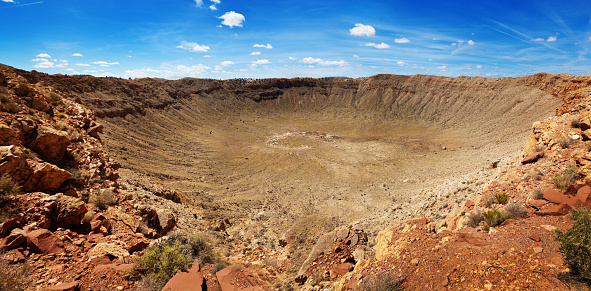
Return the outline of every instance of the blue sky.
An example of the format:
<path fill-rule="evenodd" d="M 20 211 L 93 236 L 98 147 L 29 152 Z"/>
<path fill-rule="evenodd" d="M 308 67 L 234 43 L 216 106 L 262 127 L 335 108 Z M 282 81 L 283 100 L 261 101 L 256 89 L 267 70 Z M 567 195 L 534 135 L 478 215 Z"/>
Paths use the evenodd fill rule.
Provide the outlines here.
<path fill-rule="evenodd" d="M 384 1 L 288 0 L 284 1 L 184 0 L 155 1 L 151 0 L 0 0 L 0 62 L 17 68 L 52 73 L 124 77 L 159 77 L 173 79 L 184 77 L 215 78 L 321 77 L 332 76 L 363 77 L 381 73 L 402 74 L 428 74 L 450 76 L 518 76 L 546 72 L 552 73 L 591 74 L 591 1 L 440 1 Z"/>

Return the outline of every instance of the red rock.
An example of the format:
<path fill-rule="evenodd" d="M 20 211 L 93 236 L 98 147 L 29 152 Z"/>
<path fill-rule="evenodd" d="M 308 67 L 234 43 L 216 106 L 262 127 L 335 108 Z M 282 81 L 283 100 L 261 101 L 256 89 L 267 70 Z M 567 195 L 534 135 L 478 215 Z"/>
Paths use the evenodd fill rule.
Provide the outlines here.
<path fill-rule="evenodd" d="M 530 154 L 524 158 L 521 162 L 523 164 L 533 163 L 538 161 L 538 160 L 544 156 L 544 151 L 539 151 L 541 152 L 535 152 Z"/>
<path fill-rule="evenodd" d="M 229 266 L 219 271 L 215 274 L 218 281 L 220 285 L 222 291 L 263 291 L 264 289 L 260 286 L 253 280 L 252 281 L 252 276 L 249 276 L 238 269 L 237 266 Z"/>
<path fill-rule="evenodd" d="M 90 259 L 90 262 L 95 265 L 101 265 L 110 264 L 112 263 L 110 258 L 109 257 L 105 255 L 105 256 L 94 257 Z"/>
<path fill-rule="evenodd" d="M 146 241 L 137 239 L 139 240 L 134 240 L 128 243 L 128 251 L 131 253 L 145 249 L 150 244 Z"/>
<path fill-rule="evenodd" d="M 571 196 L 573 196 L 577 194 L 578 190 L 585 186 L 584 184 L 578 184 L 577 183 L 569 185 L 563 194 Z"/>
<path fill-rule="evenodd" d="M 468 199 L 467 201 L 466 199 L 465 206 L 465 207 L 469 208 L 474 206 L 475 204 L 473 200 Z"/>
<path fill-rule="evenodd" d="M 516 223 L 517 221 L 513 219 L 506 219 L 506 220 L 502 222 L 499 226 L 506 226 L 511 225 Z"/>
<path fill-rule="evenodd" d="M 9 250 L 14 249 L 26 242 L 26 237 L 21 233 L 16 233 L 10 235 L 3 239 L 3 240 L 0 244 L 0 250 Z"/>
<path fill-rule="evenodd" d="M 591 207 L 591 187 L 589 186 L 584 186 L 577 191 L 575 199 L 582 204 L 582 205 Z"/>
<path fill-rule="evenodd" d="M 340 276 L 342 276 L 353 270 L 354 265 L 350 263 L 341 263 L 332 266 L 329 271 L 331 280 L 332 279 L 334 279 Z"/>
<path fill-rule="evenodd" d="M 187 272 L 179 272 L 175 275 L 167 282 L 162 291 L 200 291 L 204 289 L 202 287 L 204 282 L 203 276 L 199 270 L 199 265 L 196 261 Z"/>
<path fill-rule="evenodd" d="M 544 206 L 548 204 L 549 202 L 546 200 L 540 199 L 536 199 L 538 200 L 531 200 L 528 202 L 529 206 L 539 209 Z"/>
<path fill-rule="evenodd" d="M 412 259 L 410 263 L 413 265 L 415 265 L 415 266 L 419 264 L 419 259 L 417 258 L 413 258 L 415 259 Z"/>
<path fill-rule="evenodd" d="M 48 287 L 42 290 L 52 290 L 71 291 L 75 291 L 79 290 L 79 282 L 77 281 L 72 281 L 74 282 L 66 283 L 62 283 L 52 287 Z"/>
<path fill-rule="evenodd" d="M 466 242 L 473 245 L 478 246 L 484 246 L 489 244 L 490 243 L 486 241 L 486 236 L 485 234 L 481 232 L 477 232 L 475 228 L 469 227 L 468 227 L 463 229 L 458 232 L 458 241 L 462 242 Z"/>
<path fill-rule="evenodd" d="M 19 223 L 22 219 L 22 213 L 21 216 L 16 216 L 6 220 L 2 223 L 0 225 L 0 238 L 2 238 L 8 234 L 12 229 L 16 223 Z"/>
<path fill-rule="evenodd" d="M 565 203 L 560 204 L 552 206 L 546 209 L 540 210 L 536 212 L 536 214 L 543 215 L 554 215 L 558 216 L 568 214 L 568 213 L 572 207 Z"/>
<path fill-rule="evenodd" d="M 60 193 L 53 196 L 56 200 L 57 204 L 51 216 L 52 224 L 53 227 L 63 227 L 65 228 L 74 225 L 79 225 L 81 220 L 84 216 L 87 211 L 86 204 L 81 199 L 73 197 L 66 196 Z"/>
<path fill-rule="evenodd" d="M 24 235 L 26 238 L 27 244 L 33 252 L 48 254 L 49 253 L 59 253 L 64 251 L 63 246 L 63 242 L 53 233 L 46 229 L 39 229 L 37 230 L 29 231 L 25 231 Z"/>
<path fill-rule="evenodd" d="M 54 164 L 57 164 L 61 162 L 68 146 L 71 142 L 66 132 L 60 131 L 51 127 L 47 126 L 39 126 L 37 129 L 37 135 L 35 139 L 29 144 L 29 147 L 42 156 L 44 160 Z"/>
<path fill-rule="evenodd" d="M 23 190 L 28 191 L 55 192 L 62 184 L 64 182 L 72 177 L 72 176 L 69 172 L 54 165 L 49 163 L 38 163 L 35 161 L 28 162 L 29 166 L 33 169 L 33 174 L 29 176 L 27 181 L 23 185 Z"/>
<path fill-rule="evenodd" d="M 546 188 L 543 195 L 543 198 L 549 201 L 557 204 L 561 204 L 565 203 L 569 205 L 571 208 L 575 208 L 577 204 L 576 200 L 565 195 L 556 190 L 550 188 Z"/>
<path fill-rule="evenodd" d="M 539 236 L 535 235 L 530 235 L 529 238 L 537 242 L 540 242 L 541 240 Z"/>
<path fill-rule="evenodd" d="M 3 146 L 20 144 L 20 142 L 18 138 L 18 135 L 13 129 L 6 125 L 2 124 L 0 124 L 0 146 Z"/>
<path fill-rule="evenodd" d="M 294 280 L 295 282 L 296 283 L 300 285 L 304 284 L 307 280 L 309 278 L 305 275 L 303 274 L 299 274 L 301 275 L 296 276 Z"/>
<path fill-rule="evenodd" d="M 104 132 L 103 131 L 103 125 L 99 124 L 96 125 L 91 127 L 87 130 L 87 131 L 89 135 L 96 138 L 100 140 L 99 132 L 100 133 Z"/>
<path fill-rule="evenodd" d="M 21 262 L 25 260 L 25 256 L 20 252 L 17 249 L 13 249 L 3 255 L 2 257 L 3 259 L 13 263 Z"/>

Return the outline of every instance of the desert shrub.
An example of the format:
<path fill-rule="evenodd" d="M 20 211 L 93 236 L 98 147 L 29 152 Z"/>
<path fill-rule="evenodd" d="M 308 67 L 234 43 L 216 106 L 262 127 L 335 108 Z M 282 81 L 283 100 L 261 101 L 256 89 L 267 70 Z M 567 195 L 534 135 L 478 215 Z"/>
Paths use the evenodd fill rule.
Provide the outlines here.
<path fill-rule="evenodd" d="M 495 197 L 496 202 L 500 204 L 506 204 L 508 201 L 508 197 L 506 193 L 499 193 L 501 194 L 496 194 Z"/>
<path fill-rule="evenodd" d="M 5 173 L 1 175 L 0 176 L 0 206 L 2 206 L 12 198 L 10 196 L 17 194 L 20 190 L 20 186 L 17 183 L 13 181 L 9 173 Z"/>
<path fill-rule="evenodd" d="M 215 255 L 209 239 L 203 236 L 193 235 L 178 231 L 174 231 L 163 241 L 150 247 L 146 250 L 145 254 L 137 258 L 132 273 L 136 278 L 141 277 L 144 286 L 149 290 L 160 290 L 169 279 L 178 271 L 186 268 L 196 260 L 202 263 L 213 263 L 217 264 L 226 263 Z M 147 288 L 152 285 L 153 289 Z"/>
<path fill-rule="evenodd" d="M 571 139 L 567 137 L 568 138 L 563 138 L 557 141 L 557 142 L 563 150 L 569 147 L 572 141 Z"/>
<path fill-rule="evenodd" d="M 560 245 L 560 251 L 571 270 L 579 274 L 584 278 L 591 281 L 591 210 L 586 207 L 581 207 L 570 212 L 570 216 L 573 222 L 573 227 L 564 233 L 557 231 L 556 234 L 556 238 Z"/>
<path fill-rule="evenodd" d="M 484 196 L 481 203 L 485 208 L 489 208 L 495 203 L 496 199 L 495 195 L 489 194 L 485 196 Z"/>
<path fill-rule="evenodd" d="M 477 208 L 472 211 L 466 215 L 466 219 L 465 221 L 466 225 L 467 225 L 471 227 L 477 227 L 483 220 L 484 222 L 484 216 L 482 210 L 479 208 Z"/>
<path fill-rule="evenodd" d="M 81 224 L 83 224 L 90 223 L 90 222 L 93 218 L 95 214 L 95 212 L 93 211 L 87 211 L 84 216 L 81 220 Z"/>
<path fill-rule="evenodd" d="M 536 152 L 545 151 L 546 149 L 546 147 L 542 144 L 536 144 L 534 147 L 534 152 Z"/>
<path fill-rule="evenodd" d="M 554 185 L 557 189 L 564 190 L 569 186 L 574 183 L 575 183 L 576 179 L 577 178 L 579 169 L 574 164 L 570 164 L 570 165 L 559 174 L 558 174 L 554 177 L 553 177 L 552 181 Z"/>
<path fill-rule="evenodd" d="M 573 128 L 580 128 L 580 121 L 581 121 L 580 117 L 576 117 L 578 118 L 574 118 L 570 120 L 570 126 Z"/>
<path fill-rule="evenodd" d="M 535 189 L 532 194 L 532 198 L 537 199 L 542 199 L 543 197 L 543 195 L 544 191 L 542 189 L 538 188 L 539 189 Z"/>
<path fill-rule="evenodd" d="M 12 113 L 17 113 L 21 110 L 20 109 L 17 103 L 12 100 L 10 100 L 10 101 L 4 104 L 6 108 L 7 112 Z"/>
<path fill-rule="evenodd" d="M 102 191 L 97 194 L 92 195 L 87 202 L 92 203 L 100 209 L 102 210 L 106 210 L 109 206 L 113 205 L 115 201 L 115 199 L 114 195 L 112 191 Z"/>
<path fill-rule="evenodd" d="M 504 208 L 506 212 L 511 216 L 509 217 L 516 219 L 526 217 L 528 213 L 527 212 L 526 208 L 524 206 L 521 202 L 509 202 Z"/>
<path fill-rule="evenodd" d="M 403 281 L 401 277 L 395 276 L 391 273 L 387 271 L 379 274 L 373 274 L 369 276 L 365 279 L 362 282 L 359 286 L 358 290 L 365 291 L 395 291 L 402 290 L 401 285 Z"/>
<path fill-rule="evenodd" d="M 506 220 L 510 218 L 509 214 L 504 212 L 497 209 L 493 209 L 483 213 L 484 219 L 488 227 L 494 227 L 499 225 Z"/>
<path fill-rule="evenodd" d="M 26 265 L 20 264 L 13 264 L 11 265 L 2 259 L 0 259 L 0 290 L 12 290 L 16 291 L 27 290 L 29 289 L 32 283 L 31 275 L 32 273 L 32 269 Z"/>
<path fill-rule="evenodd" d="M 65 118 L 66 116 L 66 114 L 61 112 L 57 114 L 57 117 L 60 118 Z"/>
<path fill-rule="evenodd" d="M 134 268 L 136 271 L 140 270 L 145 272 L 145 278 L 152 282 L 154 286 L 158 286 L 159 291 L 167 281 L 175 275 L 178 271 L 186 268 L 193 261 L 189 250 L 181 245 L 181 244 L 177 242 L 173 244 L 165 244 L 149 248 L 144 255 L 137 258 Z"/>

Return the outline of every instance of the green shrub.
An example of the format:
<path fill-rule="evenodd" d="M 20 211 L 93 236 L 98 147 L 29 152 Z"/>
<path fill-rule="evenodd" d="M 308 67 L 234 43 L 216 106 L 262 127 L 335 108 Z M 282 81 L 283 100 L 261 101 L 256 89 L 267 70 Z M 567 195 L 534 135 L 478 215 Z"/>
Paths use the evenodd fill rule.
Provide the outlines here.
<path fill-rule="evenodd" d="M 577 178 L 579 169 L 573 164 L 569 164 L 567 168 L 563 170 L 560 174 L 558 174 L 554 177 L 553 177 L 552 181 L 554 185 L 557 189 L 564 190 L 569 186 L 574 183 L 575 183 L 576 179 Z"/>
<path fill-rule="evenodd" d="M 142 277 L 142 286 L 151 286 L 152 290 L 160 290 L 169 279 L 173 277 L 175 273 L 186 268 L 196 260 L 202 263 L 213 263 L 217 266 L 221 264 L 226 264 L 224 261 L 216 257 L 208 238 L 196 235 L 192 235 L 178 231 L 174 231 L 168 237 L 160 243 L 152 246 L 148 248 L 145 254 L 137 258 L 132 273 L 136 277 Z"/>
<path fill-rule="evenodd" d="M 557 231 L 556 234 L 556 238 L 560 245 L 560 251 L 566 262 L 573 272 L 577 273 L 587 280 L 591 280 L 591 210 L 586 207 L 582 207 L 570 212 L 570 216 L 573 222 L 573 227 L 564 233 Z"/>
<path fill-rule="evenodd" d="M 509 214 L 504 212 L 497 209 L 493 209 L 483 213 L 485 222 L 486 222 L 487 226 L 492 227 L 498 226 L 499 225 L 507 219 L 512 218 Z"/>
<path fill-rule="evenodd" d="M 5 173 L 1 175 L 0 176 L 0 206 L 2 206 L 11 199 L 10 195 L 11 196 L 19 193 L 20 189 L 19 185 L 13 181 L 9 173 Z"/>
<path fill-rule="evenodd" d="M 508 197 L 506 193 L 502 193 L 500 194 L 496 194 L 495 197 L 496 202 L 500 204 L 506 204 L 508 201 Z"/>

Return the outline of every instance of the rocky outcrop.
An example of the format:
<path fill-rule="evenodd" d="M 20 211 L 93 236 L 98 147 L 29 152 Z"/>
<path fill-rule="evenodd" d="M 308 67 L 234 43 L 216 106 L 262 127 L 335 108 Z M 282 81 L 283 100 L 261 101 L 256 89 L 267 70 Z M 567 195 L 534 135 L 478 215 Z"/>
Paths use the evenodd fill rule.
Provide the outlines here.
<path fill-rule="evenodd" d="M 42 158 L 51 163 L 55 164 L 59 164 L 62 160 L 66 152 L 67 147 L 70 145 L 71 141 L 68 137 L 68 134 L 48 126 L 39 126 L 37 129 L 36 136 L 28 145 L 31 149 L 40 154 Z"/>

